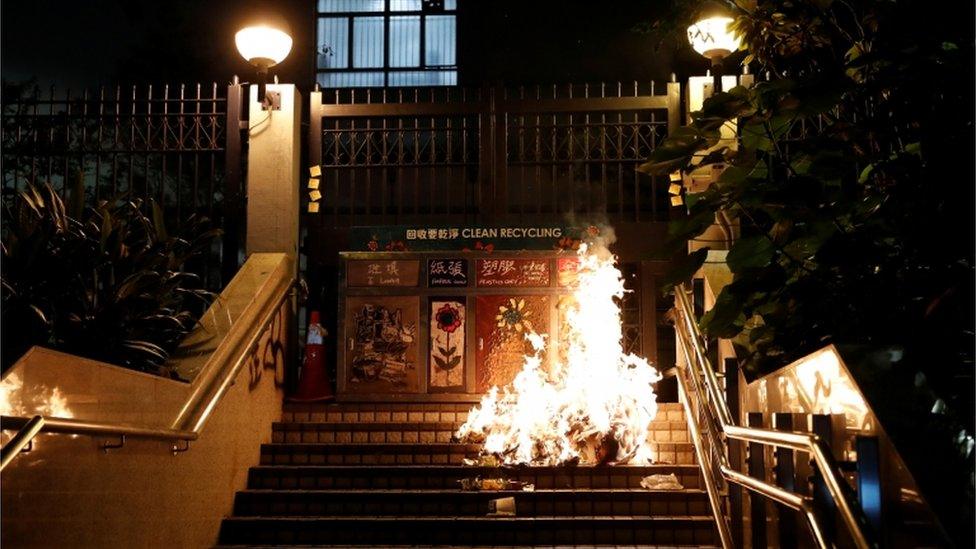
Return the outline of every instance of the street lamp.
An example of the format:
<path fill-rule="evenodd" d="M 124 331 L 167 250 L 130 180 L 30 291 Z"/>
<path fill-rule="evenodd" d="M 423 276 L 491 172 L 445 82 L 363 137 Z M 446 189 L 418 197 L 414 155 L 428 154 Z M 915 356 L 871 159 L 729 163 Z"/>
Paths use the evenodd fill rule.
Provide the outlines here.
<path fill-rule="evenodd" d="M 734 20 L 723 7 L 713 4 L 703 11 L 700 19 L 688 27 L 688 39 L 694 50 L 711 61 L 713 82 L 713 95 L 722 92 L 723 60 L 739 49 L 741 42 L 740 37 L 729 28 Z M 726 250 L 730 249 L 734 240 L 734 233 L 732 225 L 725 211 L 719 210 L 716 214 L 716 223 L 723 236 Z M 713 173 L 709 173 L 709 181 L 715 181 L 718 177 Z M 675 198 L 681 197 L 672 197 L 672 205 L 676 202 Z"/>
<path fill-rule="evenodd" d="M 280 94 L 276 92 L 267 92 L 265 86 L 269 69 L 283 61 L 291 50 L 293 42 L 286 22 L 271 17 L 269 21 L 260 21 L 245 25 L 235 34 L 235 42 L 240 55 L 258 70 L 258 96 L 262 103 L 262 110 L 280 110 Z"/>
<path fill-rule="evenodd" d="M 739 49 L 741 39 L 729 28 L 734 19 L 720 12 L 711 11 L 688 28 L 688 39 L 694 50 L 711 61 L 715 94 L 722 91 L 722 61 L 733 52 Z"/>

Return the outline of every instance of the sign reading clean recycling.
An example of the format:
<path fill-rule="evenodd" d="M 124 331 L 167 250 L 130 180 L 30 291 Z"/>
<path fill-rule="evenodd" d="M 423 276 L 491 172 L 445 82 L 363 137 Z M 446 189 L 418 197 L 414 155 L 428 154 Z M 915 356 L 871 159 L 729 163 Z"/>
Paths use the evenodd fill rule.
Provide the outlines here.
<path fill-rule="evenodd" d="M 353 227 L 350 234 L 350 251 L 432 251 L 441 250 L 464 251 L 525 250 L 574 250 L 586 232 L 586 228 L 544 225 L 480 226 L 446 226 L 401 225 L 390 226 Z"/>

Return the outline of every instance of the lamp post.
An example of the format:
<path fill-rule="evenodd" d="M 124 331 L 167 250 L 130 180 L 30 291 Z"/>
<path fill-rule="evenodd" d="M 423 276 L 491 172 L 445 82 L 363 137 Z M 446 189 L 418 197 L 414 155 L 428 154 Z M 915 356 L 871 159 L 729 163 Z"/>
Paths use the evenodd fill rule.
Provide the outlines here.
<path fill-rule="evenodd" d="M 281 63 L 290 52 L 293 43 L 287 24 L 281 18 L 269 17 L 263 20 L 256 20 L 245 25 L 235 34 L 235 44 L 241 56 L 257 69 L 258 77 L 258 97 L 261 101 L 263 110 L 280 110 L 280 95 L 276 92 L 267 92 L 266 83 L 269 69 Z"/>
<path fill-rule="evenodd" d="M 687 33 L 689 41 L 694 50 L 711 61 L 713 82 L 713 95 L 722 92 L 723 63 L 724 59 L 740 48 L 741 39 L 729 28 L 734 19 L 720 6 L 714 4 L 702 12 L 700 19 L 688 27 Z M 731 221 L 725 211 L 719 210 L 716 214 L 716 225 L 721 232 L 726 250 L 730 249 L 734 240 L 734 232 Z M 710 174 L 710 182 L 718 178 L 714 174 Z"/>
<path fill-rule="evenodd" d="M 694 50 L 711 61 L 713 77 L 713 92 L 717 93 L 722 91 L 722 84 L 721 80 L 723 73 L 722 63 L 724 59 L 739 48 L 741 42 L 739 38 L 729 27 L 734 19 L 724 13 L 713 10 L 697 21 L 688 28 L 688 39 Z"/>

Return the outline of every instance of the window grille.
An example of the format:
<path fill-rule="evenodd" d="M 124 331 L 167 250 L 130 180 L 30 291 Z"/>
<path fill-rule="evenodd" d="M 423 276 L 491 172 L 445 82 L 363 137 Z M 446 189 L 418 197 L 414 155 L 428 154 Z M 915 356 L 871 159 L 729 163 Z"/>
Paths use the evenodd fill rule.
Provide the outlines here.
<path fill-rule="evenodd" d="M 317 34 L 317 81 L 325 88 L 357 87 L 450 86 L 457 85 L 456 33 L 456 18 L 457 0 L 319 0 Z"/>

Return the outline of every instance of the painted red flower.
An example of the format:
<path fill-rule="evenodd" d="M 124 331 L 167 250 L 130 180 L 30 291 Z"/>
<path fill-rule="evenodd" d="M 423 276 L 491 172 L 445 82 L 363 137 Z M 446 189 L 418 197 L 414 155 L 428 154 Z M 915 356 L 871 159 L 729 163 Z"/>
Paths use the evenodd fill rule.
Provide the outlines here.
<path fill-rule="evenodd" d="M 461 316 L 457 308 L 453 307 L 449 304 L 444 304 L 435 314 L 435 319 L 437 322 L 437 327 L 441 330 L 449 334 L 454 332 L 457 328 L 461 326 Z"/>
<path fill-rule="evenodd" d="M 368 242 L 367 247 L 370 251 L 377 251 L 379 245 L 376 239 L 374 238 Z"/>

